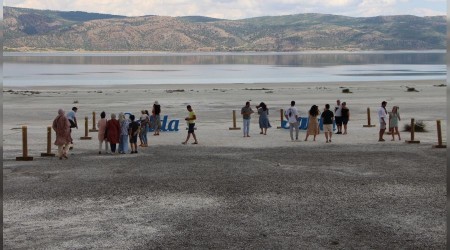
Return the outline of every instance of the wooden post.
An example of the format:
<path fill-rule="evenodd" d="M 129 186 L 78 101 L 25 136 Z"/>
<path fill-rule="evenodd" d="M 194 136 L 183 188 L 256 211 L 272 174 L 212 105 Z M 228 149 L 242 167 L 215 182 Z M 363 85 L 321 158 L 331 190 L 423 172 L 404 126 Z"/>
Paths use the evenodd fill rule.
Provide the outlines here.
<path fill-rule="evenodd" d="M 434 145 L 433 148 L 446 148 L 446 145 L 442 143 L 442 136 L 441 125 L 441 121 L 439 120 L 436 121 L 437 125 L 437 129 L 438 141 L 438 145 Z"/>
<path fill-rule="evenodd" d="M 33 157 L 29 157 L 28 154 L 27 136 L 27 126 L 22 126 L 22 144 L 23 156 L 21 157 L 16 157 L 16 161 L 32 161 L 33 159 Z"/>
<path fill-rule="evenodd" d="M 370 109 L 368 106 L 367 111 L 367 115 L 368 123 L 367 125 L 363 125 L 363 127 L 375 127 L 375 125 L 371 125 Z"/>
<path fill-rule="evenodd" d="M 407 143 L 420 143 L 420 141 L 416 141 L 414 140 L 415 128 L 415 120 L 413 117 L 411 120 L 411 140 L 407 141 L 409 140 L 406 140 Z"/>
<path fill-rule="evenodd" d="M 229 130 L 239 130 L 242 128 L 238 127 L 237 128 L 236 119 L 236 112 L 237 111 L 233 110 L 233 127 L 230 127 Z"/>
<path fill-rule="evenodd" d="M 88 118 L 86 115 L 85 120 L 85 136 L 80 138 L 82 140 L 91 140 L 92 138 L 88 136 Z"/>
<path fill-rule="evenodd" d="M 51 129 L 53 129 L 49 126 L 48 128 L 47 126 L 47 152 L 45 153 L 41 153 L 41 156 L 48 157 L 52 157 L 56 155 L 52 153 L 51 152 L 51 136 L 52 132 Z"/>
<path fill-rule="evenodd" d="M 93 117 L 92 129 L 89 130 L 89 132 L 98 132 L 98 130 L 96 128 L 96 113 L 94 112 L 92 113 Z"/>
<path fill-rule="evenodd" d="M 282 127 L 282 123 L 284 119 L 284 110 L 282 109 L 280 109 L 280 126 L 277 127 L 277 129 L 281 129 Z"/>

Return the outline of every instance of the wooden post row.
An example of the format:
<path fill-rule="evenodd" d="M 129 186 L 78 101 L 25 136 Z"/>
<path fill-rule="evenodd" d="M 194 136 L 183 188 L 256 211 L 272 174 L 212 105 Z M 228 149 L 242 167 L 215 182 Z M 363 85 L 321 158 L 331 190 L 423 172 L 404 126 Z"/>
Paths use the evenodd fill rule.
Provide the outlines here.
<path fill-rule="evenodd" d="M 443 144 L 442 139 L 441 122 L 442 121 L 438 120 L 436 121 L 437 125 L 437 131 L 438 141 L 438 145 L 434 145 L 433 148 L 446 148 L 446 146 L 447 145 Z"/>
<path fill-rule="evenodd" d="M 48 157 L 52 157 L 56 155 L 52 153 L 51 152 L 51 139 L 52 129 L 49 125 L 49 127 L 47 127 L 47 152 L 45 153 L 41 153 L 41 156 Z"/>
<path fill-rule="evenodd" d="M 232 113 L 233 117 L 232 116 L 233 120 L 233 127 L 230 127 L 229 130 L 239 130 L 242 128 L 238 127 L 237 128 L 236 119 L 236 112 L 234 109 Z"/>
<path fill-rule="evenodd" d="M 375 125 L 371 125 L 370 109 L 368 106 L 367 111 L 367 115 L 368 123 L 367 125 L 363 125 L 363 127 L 375 127 Z"/>
<path fill-rule="evenodd" d="M 88 136 L 88 118 L 86 115 L 85 120 L 85 136 L 80 138 L 82 140 L 91 140 L 92 138 Z"/>
<path fill-rule="evenodd" d="M 284 110 L 282 109 L 280 109 L 280 126 L 277 127 L 277 129 L 281 129 L 282 127 L 283 122 L 284 118 Z"/>
<path fill-rule="evenodd" d="M 92 129 L 89 130 L 89 132 L 98 132 L 98 130 L 96 128 L 96 114 L 94 111 L 92 114 L 93 116 Z"/>
<path fill-rule="evenodd" d="M 415 138 L 415 120 L 413 117 L 411 120 L 411 138 L 410 140 L 406 140 L 407 143 L 420 143 L 420 141 L 416 141 Z"/>
<path fill-rule="evenodd" d="M 29 157 L 28 154 L 27 136 L 27 126 L 22 126 L 22 146 L 23 156 L 21 157 L 16 157 L 16 161 L 32 161 L 33 159 L 33 157 Z"/>

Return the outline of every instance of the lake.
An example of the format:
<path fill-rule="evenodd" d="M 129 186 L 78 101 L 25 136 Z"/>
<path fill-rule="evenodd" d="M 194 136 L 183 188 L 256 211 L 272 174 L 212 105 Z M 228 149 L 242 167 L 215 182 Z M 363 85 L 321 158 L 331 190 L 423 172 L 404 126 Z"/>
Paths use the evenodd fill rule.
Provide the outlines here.
<path fill-rule="evenodd" d="M 12 52 L 3 54 L 3 86 L 35 86 L 145 84 L 203 84 L 266 83 L 374 81 L 434 79 L 441 80 L 446 79 L 446 50 L 434 50 L 432 51 L 402 51 L 328 52 L 256 53 L 151 53 L 136 52 L 98 53 L 79 52 L 25 53 Z"/>

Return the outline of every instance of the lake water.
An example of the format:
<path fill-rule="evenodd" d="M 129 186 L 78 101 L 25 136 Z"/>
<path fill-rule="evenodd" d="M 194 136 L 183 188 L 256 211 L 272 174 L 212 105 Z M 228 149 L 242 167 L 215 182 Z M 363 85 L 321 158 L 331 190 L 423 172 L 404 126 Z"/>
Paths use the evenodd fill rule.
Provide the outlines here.
<path fill-rule="evenodd" d="M 66 52 L 44 53 L 4 53 L 3 60 L 3 86 L 47 86 L 70 85 L 104 85 L 127 84 L 211 84 L 256 83 L 331 82 L 367 81 L 399 80 L 446 79 L 446 51 L 379 51 L 375 52 L 324 52 L 266 53 L 141 53 L 137 52 L 117 53 L 84 53 Z"/>

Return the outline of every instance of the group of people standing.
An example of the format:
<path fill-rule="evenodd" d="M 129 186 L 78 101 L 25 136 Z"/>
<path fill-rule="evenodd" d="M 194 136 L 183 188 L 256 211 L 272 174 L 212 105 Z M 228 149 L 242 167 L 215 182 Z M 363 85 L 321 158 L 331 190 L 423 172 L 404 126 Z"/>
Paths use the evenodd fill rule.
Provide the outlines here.
<path fill-rule="evenodd" d="M 106 114 L 103 110 L 100 115 L 101 119 L 97 123 L 98 131 L 99 149 L 98 153 L 102 154 L 102 145 L 105 144 L 105 153 L 116 153 L 116 148 L 118 143 L 118 153 L 125 154 L 128 150 L 128 141 L 130 144 L 131 154 L 138 153 L 137 146 L 138 137 L 140 141 L 140 147 L 148 147 L 148 139 L 147 134 L 150 127 L 154 128 L 154 136 L 158 136 L 160 132 L 161 126 L 160 116 L 161 108 L 157 100 L 155 101 L 152 108 L 152 115 L 149 114 L 148 110 L 141 110 L 141 115 L 138 120 L 134 115 L 130 115 L 128 120 L 123 112 L 119 113 L 119 120 L 116 119 L 116 114 L 112 113 L 111 115 L 111 119 L 106 119 Z M 110 146 L 110 152 L 108 149 L 108 143 Z"/>
<path fill-rule="evenodd" d="M 140 141 L 140 147 L 148 147 L 148 141 L 147 132 L 151 126 L 154 131 L 154 136 L 159 136 L 161 129 L 161 107 L 157 100 L 155 101 L 152 108 L 151 116 L 147 110 L 142 110 L 138 120 L 133 114 L 127 118 L 123 112 L 119 113 L 117 121 L 116 114 L 111 113 L 109 121 L 106 117 L 106 114 L 103 110 L 100 115 L 100 119 L 97 124 L 99 145 L 97 153 L 102 154 L 102 148 L 104 144 L 104 153 L 116 153 L 125 154 L 128 150 L 128 142 L 130 146 L 130 154 L 138 153 L 137 148 L 138 137 Z M 77 107 L 73 107 L 71 111 L 66 114 L 63 109 L 59 109 L 57 117 L 54 120 L 52 125 L 53 129 L 56 133 L 56 139 L 54 144 L 58 146 L 58 155 L 59 159 L 68 158 L 67 154 L 69 149 L 72 149 L 73 143 L 71 132 L 72 128 L 78 128 L 76 117 Z M 186 140 L 181 144 L 187 144 L 192 134 L 194 141 L 192 144 L 199 144 L 195 132 L 195 123 L 197 118 L 195 113 L 191 106 L 187 105 L 188 116 L 185 119 L 188 124 L 188 134 Z"/>
<path fill-rule="evenodd" d="M 128 141 L 130 144 L 131 154 L 138 153 L 137 148 L 137 140 L 140 139 L 140 147 L 148 147 L 148 140 L 147 133 L 150 126 L 154 129 L 154 136 L 158 136 L 161 129 L 161 107 L 156 100 L 153 105 L 151 116 L 147 110 L 142 110 L 139 119 L 132 115 L 130 115 L 128 120 L 123 112 L 119 113 L 118 121 L 115 114 L 113 112 L 108 120 L 104 111 L 100 114 L 101 119 L 97 122 L 99 144 L 98 153 L 102 155 L 102 150 L 103 144 L 105 153 L 116 153 L 118 143 L 118 153 L 125 154 L 128 150 Z M 347 125 L 350 118 L 350 111 L 345 102 L 341 103 L 338 99 L 333 113 L 330 109 L 330 105 L 326 103 L 322 113 L 317 105 L 312 105 L 308 112 L 308 124 L 306 134 L 304 141 L 308 140 L 309 136 L 313 136 L 313 142 L 319 133 L 319 115 L 322 120 L 326 143 L 332 142 L 333 124 L 335 121 L 337 128 L 336 134 L 347 134 Z M 76 117 L 77 107 L 73 107 L 71 111 L 66 114 L 62 109 L 58 109 L 58 115 L 54 120 L 52 126 L 56 134 L 56 138 L 55 143 L 58 147 L 58 157 L 61 159 L 68 158 L 67 154 L 68 150 L 72 149 L 73 142 L 71 134 L 72 128 L 78 128 Z M 378 115 L 380 124 L 379 141 L 384 141 L 383 136 L 387 126 L 387 118 L 389 114 L 389 129 L 392 133 L 392 141 L 395 141 L 395 133 L 401 141 L 398 129 L 398 121 L 400 121 L 399 106 L 393 106 L 392 111 L 388 113 L 386 109 L 387 102 L 383 101 L 378 111 Z M 285 110 L 284 115 L 289 125 L 290 137 L 293 142 L 295 130 L 295 140 L 298 140 L 299 130 L 299 112 L 295 105 L 295 101 L 291 101 L 291 105 Z M 267 129 L 271 127 L 269 120 L 269 109 L 265 103 L 261 102 L 256 108 L 259 115 L 259 120 L 260 134 L 267 135 Z M 186 145 L 192 134 L 194 140 L 193 144 L 199 144 L 195 132 L 195 122 L 197 118 L 195 113 L 190 105 L 187 105 L 188 115 L 185 119 L 188 125 L 188 132 L 186 140 L 181 143 Z M 249 137 L 250 125 L 251 116 L 254 112 L 250 105 L 250 101 L 247 101 L 245 105 L 241 110 L 241 114 L 243 117 L 243 137 Z"/>
<path fill-rule="evenodd" d="M 347 106 L 346 102 L 342 102 L 339 100 L 336 101 L 335 112 L 335 119 L 338 132 L 337 130 L 336 134 L 347 134 L 347 126 L 348 122 L 350 119 L 350 114 L 349 109 Z M 344 132 L 342 132 L 342 127 L 344 128 Z"/>
<path fill-rule="evenodd" d="M 138 153 L 137 148 L 137 138 L 139 137 L 141 143 L 139 147 L 148 147 L 148 142 L 147 133 L 150 126 L 153 127 L 155 136 L 160 135 L 161 125 L 161 107 L 156 100 L 153 105 L 151 116 L 147 110 L 142 110 L 138 121 L 134 115 L 130 115 L 128 120 L 123 112 L 119 113 L 118 121 L 115 113 L 111 113 L 110 119 L 106 119 L 106 114 L 103 110 L 100 115 L 100 119 L 97 124 L 99 145 L 97 153 L 102 154 L 102 148 L 104 144 L 104 153 L 116 153 L 125 154 L 128 150 L 128 142 L 130 143 L 131 153 Z M 66 114 L 63 109 L 59 109 L 57 117 L 53 121 L 52 127 L 56 134 L 56 139 L 54 144 L 58 146 L 58 154 L 59 159 L 68 158 L 67 154 L 69 150 L 73 148 L 73 141 L 71 133 L 72 128 L 78 128 L 76 117 L 77 107 L 73 107 L 71 111 Z"/>
<path fill-rule="evenodd" d="M 313 136 L 313 141 L 315 141 L 316 137 L 319 133 L 319 123 L 318 121 L 319 115 L 323 120 L 325 135 L 327 143 L 331 142 L 333 124 L 335 120 L 338 130 L 336 134 L 347 134 L 347 125 L 350 118 L 350 112 L 345 101 L 341 104 L 340 100 L 337 100 L 337 104 L 334 113 L 330 109 L 330 105 L 326 104 L 322 114 L 317 105 L 313 105 L 308 112 L 308 124 L 306 134 L 304 141 L 307 141 L 309 136 Z M 298 110 L 295 105 L 295 101 L 291 101 L 291 106 L 285 110 L 284 115 L 288 122 L 289 123 L 290 135 L 291 140 L 294 141 L 294 129 L 295 131 L 295 140 L 298 140 L 299 128 L 299 118 L 300 118 Z M 263 101 L 260 104 L 256 106 L 259 116 L 259 126 L 261 130 L 260 134 L 267 135 L 267 128 L 271 127 L 268 117 L 269 113 L 267 106 Z M 250 101 L 247 101 L 244 107 L 242 107 L 241 112 L 243 119 L 243 137 L 249 137 L 250 123 L 251 116 L 254 112 L 250 105 Z M 344 128 L 344 132 L 342 132 L 342 125 Z"/>
<path fill-rule="evenodd" d="M 267 135 L 267 129 L 271 127 L 268 116 L 269 116 L 269 110 L 264 102 L 262 102 L 258 105 L 256 105 L 257 112 L 259 115 L 259 120 L 260 134 Z M 254 112 L 250 105 L 250 101 L 247 101 L 244 107 L 243 106 L 241 110 L 241 114 L 243 117 L 243 137 L 250 137 L 249 133 L 251 116 Z"/>

